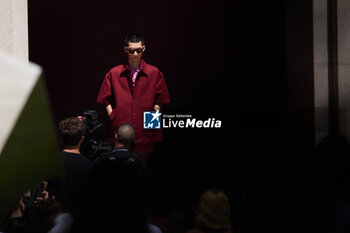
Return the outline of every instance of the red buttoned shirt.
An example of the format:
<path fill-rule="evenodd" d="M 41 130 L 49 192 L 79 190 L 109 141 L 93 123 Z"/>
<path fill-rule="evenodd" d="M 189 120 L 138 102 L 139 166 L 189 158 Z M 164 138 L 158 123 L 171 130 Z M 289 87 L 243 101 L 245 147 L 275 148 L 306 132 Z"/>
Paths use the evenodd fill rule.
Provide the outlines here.
<path fill-rule="evenodd" d="M 107 105 L 111 104 L 113 110 L 109 117 L 114 129 L 123 123 L 129 123 L 134 126 L 137 134 L 137 143 L 152 143 L 162 141 L 162 131 L 159 129 L 143 129 L 143 111 L 154 111 L 154 105 L 157 104 L 161 106 L 166 103 L 170 103 L 170 99 L 167 87 L 162 72 L 156 67 L 148 64 L 143 60 L 141 60 L 140 69 L 135 82 L 134 87 L 131 78 L 131 73 L 129 65 L 120 65 L 113 68 L 106 74 L 102 84 L 96 102 Z"/>

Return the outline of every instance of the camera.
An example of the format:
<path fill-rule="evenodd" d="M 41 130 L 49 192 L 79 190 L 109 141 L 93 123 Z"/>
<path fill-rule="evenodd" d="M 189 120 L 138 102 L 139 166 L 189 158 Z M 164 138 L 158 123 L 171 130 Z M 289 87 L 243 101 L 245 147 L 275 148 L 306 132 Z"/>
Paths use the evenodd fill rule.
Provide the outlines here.
<path fill-rule="evenodd" d="M 85 138 L 82 144 L 80 149 L 81 153 L 88 157 L 90 160 L 94 160 L 95 158 L 112 150 L 113 148 L 113 143 L 111 142 L 100 140 L 96 140 L 94 139 L 94 135 L 98 129 L 102 127 L 102 124 L 99 122 L 98 117 L 98 112 L 95 110 L 87 110 L 82 114 L 77 117 L 82 120 L 84 123 L 86 127 L 86 133 Z"/>
<path fill-rule="evenodd" d="M 90 134 L 92 133 L 101 127 L 102 127 L 102 125 L 98 120 L 98 115 L 97 111 L 93 110 L 87 110 L 82 114 L 77 117 L 82 120 L 84 123 L 86 127 L 87 133 Z"/>

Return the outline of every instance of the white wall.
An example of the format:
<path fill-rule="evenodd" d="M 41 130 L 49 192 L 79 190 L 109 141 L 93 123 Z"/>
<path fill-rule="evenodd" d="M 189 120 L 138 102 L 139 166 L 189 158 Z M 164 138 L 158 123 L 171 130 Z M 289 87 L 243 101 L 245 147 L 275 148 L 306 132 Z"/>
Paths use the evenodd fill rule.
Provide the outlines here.
<path fill-rule="evenodd" d="M 316 143 L 317 143 L 327 135 L 328 127 L 328 75 L 327 42 L 327 0 L 313 0 L 314 50 L 314 73 L 315 95 L 315 115 Z M 350 0 L 338 0 L 337 3 L 338 25 L 337 29 L 338 33 L 338 89 L 339 111 L 339 131 L 350 139 Z"/>
<path fill-rule="evenodd" d="M 314 92 L 315 114 L 315 143 L 319 143 L 322 139 L 328 135 L 328 63 L 327 40 L 327 0 L 313 0 L 313 25 L 314 47 Z"/>
<path fill-rule="evenodd" d="M 27 0 L 0 0 L 0 51 L 13 55 L 23 60 L 28 61 L 28 27 Z"/>
<path fill-rule="evenodd" d="M 350 76 L 350 0 L 338 0 L 338 10 L 337 8 L 338 16 L 338 76 L 339 90 L 338 88 L 339 96 L 340 118 L 339 120 L 340 126 L 340 132 L 346 135 L 350 140 Z"/>

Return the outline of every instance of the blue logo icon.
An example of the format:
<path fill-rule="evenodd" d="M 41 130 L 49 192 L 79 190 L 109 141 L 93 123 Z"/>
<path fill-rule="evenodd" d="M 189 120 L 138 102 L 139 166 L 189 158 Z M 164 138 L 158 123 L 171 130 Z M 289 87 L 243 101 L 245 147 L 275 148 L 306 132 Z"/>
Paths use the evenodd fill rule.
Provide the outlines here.
<path fill-rule="evenodd" d="M 158 111 L 151 111 L 147 112 L 143 112 L 143 128 L 146 129 L 160 129 L 161 127 L 161 113 Z"/>

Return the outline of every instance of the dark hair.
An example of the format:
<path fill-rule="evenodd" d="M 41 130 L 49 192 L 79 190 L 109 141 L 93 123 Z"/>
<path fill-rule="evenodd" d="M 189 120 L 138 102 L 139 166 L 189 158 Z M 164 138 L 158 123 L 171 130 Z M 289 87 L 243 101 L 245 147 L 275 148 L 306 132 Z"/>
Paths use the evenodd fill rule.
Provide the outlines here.
<path fill-rule="evenodd" d="M 205 192 L 201 195 L 199 203 L 196 212 L 196 217 L 195 221 L 198 228 L 204 231 L 209 229 L 216 230 L 228 230 L 232 229 L 230 221 L 230 206 L 228 198 L 225 193 L 215 189 L 213 189 Z"/>
<path fill-rule="evenodd" d="M 132 143 L 135 143 L 135 139 L 136 133 L 134 126 L 128 123 L 123 123 L 117 127 L 115 131 L 118 137 L 117 136 L 117 141 L 122 144 L 126 146 L 130 146 L 134 144 Z"/>
<path fill-rule="evenodd" d="M 74 146 L 78 145 L 81 139 L 86 133 L 86 128 L 84 123 L 79 119 L 75 117 L 70 117 L 59 122 L 59 134 L 61 141 L 62 139 L 63 146 Z"/>
<path fill-rule="evenodd" d="M 125 39 L 124 43 L 126 47 L 127 46 L 129 45 L 129 42 L 141 42 L 143 46 L 144 44 L 145 46 L 145 43 L 144 38 L 140 35 L 136 33 L 130 33 L 132 34 L 128 34 L 125 38 Z"/>

